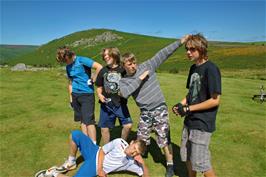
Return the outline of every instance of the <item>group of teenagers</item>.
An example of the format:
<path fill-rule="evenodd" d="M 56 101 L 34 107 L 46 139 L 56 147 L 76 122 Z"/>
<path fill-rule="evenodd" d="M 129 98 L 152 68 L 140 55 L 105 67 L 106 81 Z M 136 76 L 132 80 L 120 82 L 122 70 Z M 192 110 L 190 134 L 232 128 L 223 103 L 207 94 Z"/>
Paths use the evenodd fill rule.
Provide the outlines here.
<path fill-rule="evenodd" d="M 83 157 L 84 161 L 75 175 L 75 177 L 93 177 L 95 176 L 106 177 L 108 173 L 120 171 L 129 171 L 144 177 L 150 176 L 147 167 L 144 162 L 142 155 L 147 153 L 147 147 L 150 143 L 150 133 L 155 132 L 157 137 L 156 141 L 158 146 L 163 149 L 166 161 L 166 168 L 165 177 L 170 177 L 174 176 L 174 166 L 170 135 L 169 115 L 167 105 L 158 81 L 156 77 L 156 69 L 165 61 L 180 47 L 184 44 L 188 59 L 194 63 L 190 68 L 186 87 L 188 91 L 187 95 L 178 103 L 172 107 L 173 113 L 180 117 L 184 117 L 184 128 L 183 126 L 180 148 L 181 161 L 186 162 L 187 169 L 189 177 L 196 177 L 197 172 L 203 173 L 205 177 L 214 177 L 215 173 L 211 165 L 209 146 L 211 136 L 215 129 L 216 116 L 219 105 L 221 92 L 221 75 L 218 67 L 208 59 L 207 51 L 208 43 L 206 39 L 201 34 L 187 35 L 167 46 L 158 52 L 150 59 L 138 65 L 134 53 L 126 53 L 121 56 L 118 48 L 114 47 L 104 48 L 101 54 L 106 66 L 103 66 L 90 58 L 78 56 L 71 50 L 67 47 L 61 47 L 57 49 L 57 62 L 66 63 L 66 70 L 69 81 L 70 104 L 74 111 L 74 120 L 81 123 L 81 130 L 76 130 L 72 131 L 69 138 L 70 152 L 68 158 L 64 164 L 58 167 L 54 166 L 47 170 L 36 174 L 36 177 L 66 177 L 65 172 L 77 168 L 76 157 L 78 149 Z M 127 104 L 127 98 L 132 96 L 140 110 L 140 114 L 137 131 L 137 139 L 128 143 L 127 140 L 132 127 L 132 120 Z M 94 110 L 95 106 L 94 85 L 96 85 L 96 91 L 100 105 L 100 116 L 98 125 L 101 129 L 102 140 L 104 145 L 100 148 L 96 143 L 96 134 Z M 122 127 L 121 137 L 110 141 L 110 129 L 114 127 L 117 117 Z M 91 69 L 95 69 L 95 74 L 91 75 Z"/>

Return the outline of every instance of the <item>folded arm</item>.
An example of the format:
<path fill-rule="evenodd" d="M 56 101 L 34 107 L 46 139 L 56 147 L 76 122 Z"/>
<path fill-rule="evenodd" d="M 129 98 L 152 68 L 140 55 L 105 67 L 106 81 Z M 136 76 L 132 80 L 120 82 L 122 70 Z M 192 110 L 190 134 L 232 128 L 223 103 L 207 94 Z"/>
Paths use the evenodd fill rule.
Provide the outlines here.
<path fill-rule="evenodd" d="M 134 79 L 133 78 L 129 79 L 121 79 L 119 83 L 120 87 L 120 91 L 119 94 L 121 97 L 128 98 L 133 92 L 139 88 L 143 80 L 145 80 L 149 73 L 148 69 L 147 71 L 145 71 L 138 77 Z"/>

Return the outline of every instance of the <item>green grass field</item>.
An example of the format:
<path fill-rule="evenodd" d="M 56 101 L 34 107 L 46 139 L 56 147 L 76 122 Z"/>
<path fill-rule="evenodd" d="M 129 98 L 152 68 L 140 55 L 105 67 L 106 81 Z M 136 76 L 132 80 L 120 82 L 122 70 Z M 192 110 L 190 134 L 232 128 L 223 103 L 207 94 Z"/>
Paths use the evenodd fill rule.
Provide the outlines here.
<path fill-rule="evenodd" d="M 68 155 L 68 135 L 71 129 L 79 129 L 79 125 L 73 122 L 73 113 L 68 106 L 67 83 L 64 72 L 57 69 L 53 69 L 49 71 L 37 72 L 12 72 L 8 69 L 0 69 L 0 88 L 1 93 L 0 102 L 0 116 L 1 126 L 0 131 L 1 145 L 0 150 L 1 154 L 0 167 L 0 177 L 31 177 L 39 170 L 47 168 L 55 165 L 60 165 Z M 244 79 L 223 77 L 222 81 L 223 93 L 221 99 L 221 105 L 218 113 L 217 122 L 217 129 L 212 138 L 211 147 L 213 165 L 218 177 L 264 177 L 266 173 L 266 103 L 262 104 L 252 101 L 251 98 L 254 94 L 258 94 L 260 85 L 266 86 L 266 81 L 253 79 Z M 186 92 L 185 86 L 186 80 L 186 75 L 159 73 L 158 75 L 170 112 L 170 107 L 182 99 Z M 181 131 L 183 120 L 170 113 L 171 133 L 174 152 L 174 160 L 177 165 L 176 174 L 181 177 L 187 177 L 186 172 L 185 165 L 180 162 L 179 153 L 179 148 Z M 163 156 L 161 152 L 155 144 L 155 140 L 153 137 L 152 142 L 153 147 L 147 159 L 145 159 L 150 171 L 151 177 L 163 177 L 165 170 L 163 166 Z M 131 138 L 135 136 L 138 119 L 139 111 L 132 99 L 129 99 L 129 105 L 130 111 L 134 121 L 134 126 Z M 119 137 L 119 126 L 112 131 L 112 137 Z M 109 175 L 114 177 L 119 176 L 134 176 L 132 175 L 123 173 Z M 99 106 L 97 103 L 95 112 L 97 121 L 99 114 Z M 76 171 L 72 171 L 67 174 L 72 176 Z"/>

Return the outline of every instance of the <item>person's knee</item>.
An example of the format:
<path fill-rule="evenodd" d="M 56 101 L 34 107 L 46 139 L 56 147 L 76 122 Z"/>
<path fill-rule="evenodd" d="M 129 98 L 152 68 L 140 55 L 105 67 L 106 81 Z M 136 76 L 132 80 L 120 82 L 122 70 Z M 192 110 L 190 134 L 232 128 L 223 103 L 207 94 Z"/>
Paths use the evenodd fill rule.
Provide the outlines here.
<path fill-rule="evenodd" d="M 132 123 L 127 124 L 123 125 L 123 129 L 124 128 L 128 130 L 131 130 L 132 128 Z"/>
<path fill-rule="evenodd" d="M 75 143 L 76 145 L 76 143 L 80 138 L 80 137 L 82 134 L 83 133 L 79 130 L 73 130 L 69 136 L 69 139 L 70 141 Z"/>
<path fill-rule="evenodd" d="M 101 128 L 101 133 L 104 134 L 109 134 L 109 128 Z"/>

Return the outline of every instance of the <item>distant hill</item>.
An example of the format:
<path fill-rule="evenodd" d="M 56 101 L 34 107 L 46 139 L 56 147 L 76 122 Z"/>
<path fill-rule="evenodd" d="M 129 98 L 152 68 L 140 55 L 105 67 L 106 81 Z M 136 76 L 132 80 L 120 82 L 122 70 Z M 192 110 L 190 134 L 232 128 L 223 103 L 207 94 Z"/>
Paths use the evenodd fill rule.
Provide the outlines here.
<path fill-rule="evenodd" d="M 25 54 L 33 52 L 34 50 L 38 48 L 38 46 L 28 45 L 0 45 L 0 64 L 7 64 L 11 62 L 9 61 Z"/>
<path fill-rule="evenodd" d="M 140 63 L 152 57 L 160 49 L 174 41 L 175 39 L 164 38 L 128 33 L 113 30 L 103 29 L 92 29 L 90 30 L 82 31 L 71 34 L 58 39 L 53 40 L 46 44 L 41 46 L 32 52 L 25 55 L 21 56 L 14 60 L 10 60 L 10 64 L 14 64 L 21 62 L 32 65 L 41 66 L 54 66 L 58 65 L 55 59 L 56 49 L 60 46 L 66 45 L 73 49 L 78 55 L 87 56 L 103 64 L 100 54 L 102 48 L 112 46 L 118 47 L 122 53 L 132 51 L 137 57 Z M 209 44 L 209 58 L 223 69 L 261 69 L 266 68 L 266 42 L 250 43 L 228 42 L 211 41 Z M 162 71 L 178 72 L 180 70 L 186 70 L 191 63 L 186 59 L 184 46 L 178 50 L 158 69 Z"/>

